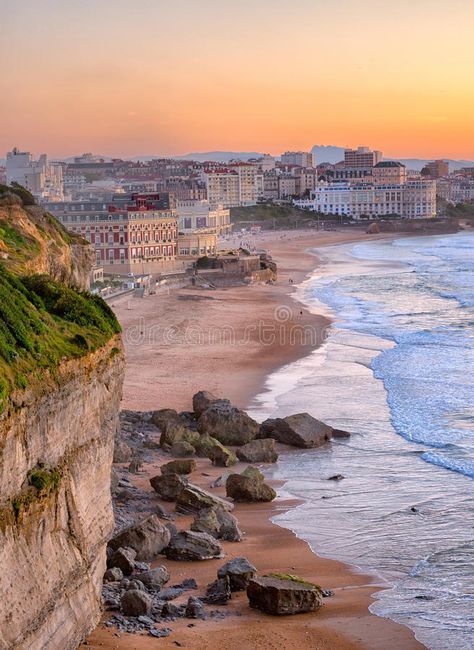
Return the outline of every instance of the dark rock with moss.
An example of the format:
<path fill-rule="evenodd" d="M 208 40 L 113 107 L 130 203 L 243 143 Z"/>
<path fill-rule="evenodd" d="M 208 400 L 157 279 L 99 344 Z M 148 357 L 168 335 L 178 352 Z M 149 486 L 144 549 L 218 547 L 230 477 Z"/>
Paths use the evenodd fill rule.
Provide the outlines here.
<path fill-rule="evenodd" d="M 271 438 L 267 438 L 263 439 L 254 440 L 239 448 L 236 453 L 239 460 L 252 463 L 272 463 L 276 462 L 278 458 L 278 454 L 275 449 L 275 439 Z"/>
<path fill-rule="evenodd" d="M 246 589 L 249 582 L 255 575 L 257 571 L 256 567 L 252 564 L 244 557 L 239 557 L 231 560 L 220 567 L 217 573 L 218 578 L 228 578 L 231 591 L 242 591 Z"/>
<path fill-rule="evenodd" d="M 200 391 L 193 395 L 193 411 L 196 418 L 199 418 L 204 411 L 213 403 L 220 399 L 208 391 Z"/>
<path fill-rule="evenodd" d="M 207 455 L 211 461 L 213 465 L 221 467 L 229 467 L 237 463 L 237 458 L 235 454 L 230 450 L 225 447 L 220 443 L 216 439 L 216 444 L 212 446 Z"/>
<path fill-rule="evenodd" d="M 228 511 L 232 511 L 234 507 L 232 503 L 208 492 L 201 488 L 192 484 L 187 484 L 179 494 L 176 503 L 176 511 L 188 514 L 196 514 L 200 511 L 208 508 L 212 509 L 221 508 Z"/>
<path fill-rule="evenodd" d="M 227 400 L 217 400 L 209 405 L 207 409 L 203 411 L 198 421 L 198 429 L 201 434 L 207 434 L 215 438 L 224 445 L 242 445 L 254 439 L 259 434 L 259 424 L 246 413 L 242 410 L 235 407 Z"/>
<path fill-rule="evenodd" d="M 181 459 L 168 462 L 161 466 L 161 470 L 162 474 L 170 474 L 187 475 L 192 473 L 196 468 L 196 461 L 193 459 Z"/>
<path fill-rule="evenodd" d="M 220 524 L 217 517 L 215 509 L 207 508 L 199 511 L 195 516 L 190 528 L 192 531 L 199 532 L 203 532 L 213 536 L 213 537 L 217 538 L 220 530 Z"/>
<path fill-rule="evenodd" d="M 322 603 L 322 593 L 318 587 L 293 576 L 288 576 L 289 579 L 272 576 L 253 577 L 248 583 L 247 591 L 250 607 L 272 615 L 290 615 L 318 610 Z"/>
<path fill-rule="evenodd" d="M 240 542 L 243 537 L 242 531 L 239 528 L 237 519 L 229 512 L 219 508 L 216 510 L 216 514 L 219 524 L 218 539 L 231 542 Z"/>
<path fill-rule="evenodd" d="M 171 538 L 169 545 L 165 548 L 164 552 L 167 558 L 175 560 L 192 561 L 198 560 L 201 561 L 222 557 L 222 548 L 215 538 L 205 533 L 189 531 L 181 531 Z"/>
<path fill-rule="evenodd" d="M 259 438 L 273 438 L 281 443 L 303 448 L 311 448 L 320 446 L 330 441 L 332 436 L 333 429 L 329 426 L 313 417 L 307 413 L 301 413 L 282 418 L 268 419 L 261 424 Z"/>
<path fill-rule="evenodd" d="M 151 515 L 142 521 L 128 528 L 117 535 L 109 541 L 109 546 L 116 550 L 122 547 L 129 547 L 135 550 L 137 554 L 136 559 L 140 561 L 151 561 L 168 545 L 171 536 L 169 531 L 160 521 L 157 515 Z"/>
<path fill-rule="evenodd" d="M 174 456 L 180 458 L 185 458 L 190 457 L 194 455 L 196 451 L 194 446 L 188 442 L 184 440 L 179 440 L 173 444 L 170 448 L 170 453 Z"/>
<path fill-rule="evenodd" d="M 161 430 L 160 445 L 165 448 L 169 448 L 175 443 L 182 441 L 187 442 L 192 445 L 198 440 L 199 436 L 197 432 L 187 428 L 181 416 L 173 409 L 161 409 L 153 412 L 151 419 L 153 423 Z"/>
<path fill-rule="evenodd" d="M 238 502 L 269 502 L 276 498 L 276 493 L 274 489 L 264 482 L 264 478 L 257 468 L 249 467 L 241 474 L 232 474 L 227 478 L 226 485 L 226 492 L 227 496 Z"/>
<path fill-rule="evenodd" d="M 180 494 L 187 485 L 187 480 L 177 474 L 173 473 L 165 474 L 167 473 L 150 477 L 150 484 L 157 494 L 165 501 L 176 501 Z"/>

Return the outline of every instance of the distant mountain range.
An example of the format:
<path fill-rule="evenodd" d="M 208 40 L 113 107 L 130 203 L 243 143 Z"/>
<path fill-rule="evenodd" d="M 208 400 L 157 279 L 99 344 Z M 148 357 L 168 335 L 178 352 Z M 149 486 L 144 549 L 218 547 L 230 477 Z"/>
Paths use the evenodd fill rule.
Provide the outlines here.
<path fill-rule="evenodd" d="M 123 158 L 127 160 L 146 162 L 158 158 L 166 157 L 178 160 L 193 160 L 199 162 L 213 161 L 223 163 L 227 163 L 232 160 L 240 160 L 245 161 L 263 156 L 263 153 L 254 151 L 250 152 L 234 151 L 210 151 L 206 152 L 194 152 L 177 156 L 163 156 L 162 154 L 148 155 L 142 155 L 131 157 L 124 156 Z M 318 164 L 325 162 L 334 164 L 344 159 L 344 155 L 345 147 L 329 145 L 314 145 L 311 150 L 313 154 L 315 162 Z M 420 171 L 425 165 L 433 159 L 400 158 L 399 161 L 406 165 L 407 169 Z M 442 158 L 449 162 L 449 167 L 450 171 L 455 171 L 463 167 L 474 166 L 474 161 L 468 160 L 457 160 Z M 74 157 L 63 158 L 64 162 L 72 162 Z M 107 156 L 99 156 L 108 161 L 113 159 Z M 0 159 L 0 165 L 5 165 L 5 160 Z M 384 158 L 384 160 L 396 160 L 392 158 Z"/>

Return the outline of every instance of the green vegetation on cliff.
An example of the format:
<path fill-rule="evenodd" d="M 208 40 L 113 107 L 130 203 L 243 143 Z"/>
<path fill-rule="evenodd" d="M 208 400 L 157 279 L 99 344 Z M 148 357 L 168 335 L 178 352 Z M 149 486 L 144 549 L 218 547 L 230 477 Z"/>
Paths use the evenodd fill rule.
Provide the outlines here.
<path fill-rule="evenodd" d="M 110 307 L 99 297 L 67 287 L 46 276 L 37 275 L 22 278 L 14 275 L 0 265 L 0 412 L 4 409 L 7 398 L 15 388 L 26 388 L 31 378 L 40 379 L 45 370 L 54 371 L 63 359 L 79 357 L 105 344 L 112 336 L 120 331 L 120 327 Z"/>

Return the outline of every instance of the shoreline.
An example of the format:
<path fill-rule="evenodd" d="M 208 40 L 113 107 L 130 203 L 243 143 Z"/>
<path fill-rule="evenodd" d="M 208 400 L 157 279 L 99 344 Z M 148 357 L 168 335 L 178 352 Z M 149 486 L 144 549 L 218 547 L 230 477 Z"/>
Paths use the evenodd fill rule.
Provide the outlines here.
<path fill-rule="evenodd" d="M 132 366 L 125 387 L 123 409 L 148 410 L 166 407 L 187 411 L 192 393 L 204 388 L 227 398 L 245 409 L 254 397 L 265 390 L 266 379 L 273 371 L 307 355 L 324 341 L 324 331 L 333 322 L 325 316 L 313 313 L 295 296 L 297 287 L 320 265 L 319 258 L 308 249 L 367 240 L 395 238 L 395 233 L 368 236 L 364 233 L 332 232 L 312 233 L 282 238 L 268 242 L 268 248 L 278 265 L 278 284 L 269 286 L 236 287 L 214 291 L 199 291 L 200 297 L 196 299 L 196 290 L 181 290 L 171 296 L 158 298 L 161 309 L 159 316 L 150 300 L 141 325 L 134 324 L 127 298 L 115 301 L 115 307 L 123 324 L 129 362 Z M 270 504 L 237 505 L 235 513 L 242 529 L 247 532 L 243 542 L 223 545 L 227 559 L 244 554 L 262 571 L 294 572 L 335 591 L 335 596 L 327 599 L 319 612 L 280 619 L 264 616 L 249 609 L 244 595 L 232 600 L 228 610 L 245 618 L 245 633 L 241 622 L 232 615 L 222 620 L 200 622 L 189 632 L 183 619 L 171 624 L 173 631 L 169 638 L 160 640 L 162 647 L 175 647 L 174 641 L 179 639 L 186 647 L 204 648 L 210 639 L 224 648 L 240 648 L 244 642 L 250 647 L 327 648 L 423 648 L 408 628 L 373 614 L 369 611 L 373 593 L 386 587 L 376 575 L 363 574 L 357 567 L 314 554 L 308 544 L 290 530 L 272 522 L 276 515 L 297 505 L 299 501 L 278 499 Z M 232 342 L 245 341 L 237 356 L 228 340 L 198 338 L 200 348 L 195 373 L 191 367 L 196 361 L 196 341 L 179 339 L 176 354 L 176 340 L 183 327 L 194 328 L 205 319 L 217 322 L 226 312 L 231 321 L 235 337 Z M 149 360 L 157 341 L 148 334 L 157 318 L 165 321 L 175 335 L 164 336 L 160 343 L 160 361 L 166 359 L 175 372 L 174 379 L 168 374 L 159 396 L 153 389 L 145 395 L 139 389 L 147 384 L 156 367 Z M 119 639 L 108 629 L 98 627 L 89 640 L 90 648 L 149 648 L 153 642 L 150 637 L 124 635 Z M 222 560 L 187 564 L 187 576 L 198 576 L 200 590 L 213 580 Z M 212 467 L 208 461 L 199 461 L 198 477 L 194 473 L 191 480 L 208 488 L 212 478 L 222 474 L 222 469 Z M 148 476 L 157 473 L 156 463 L 131 481 L 149 490 Z M 316 339 L 291 344 L 291 334 L 305 329 L 315 333 Z M 263 344 L 257 339 L 272 326 L 276 339 Z M 245 309 L 254 312 L 256 306 L 259 312 L 256 329 L 254 319 L 250 324 Z M 192 376 L 180 382 L 183 362 Z M 171 569 L 172 581 L 178 579 L 171 562 L 163 561 Z M 297 563 L 287 561 L 292 551 L 298 559 Z M 264 639 L 258 639 L 259 628 L 265 627 Z M 134 300 L 138 308 L 146 303 Z M 231 374 L 231 381 L 226 381 L 226 374 Z M 236 471 L 245 466 L 239 462 Z M 304 251 L 300 246 L 304 237 Z"/>

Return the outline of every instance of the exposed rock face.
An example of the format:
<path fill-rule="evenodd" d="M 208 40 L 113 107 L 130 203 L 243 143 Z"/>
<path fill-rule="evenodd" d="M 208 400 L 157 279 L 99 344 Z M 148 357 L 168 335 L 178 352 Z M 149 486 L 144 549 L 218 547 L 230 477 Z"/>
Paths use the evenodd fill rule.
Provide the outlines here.
<path fill-rule="evenodd" d="M 256 567 L 249 562 L 245 557 L 238 557 L 231 560 L 218 569 L 218 578 L 228 578 L 231 591 L 242 591 L 246 589 L 249 582 L 255 575 L 257 571 Z"/>
<path fill-rule="evenodd" d="M 224 445 L 241 445 L 245 444 L 256 437 L 259 431 L 259 424 L 243 411 L 235 407 L 227 400 L 217 400 L 211 404 L 200 416 L 198 422 L 198 429 L 201 434 L 208 434 L 216 439 Z"/>
<path fill-rule="evenodd" d="M 190 527 L 193 532 L 204 532 L 216 538 L 218 538 L 220 528 L 220 524 L 217 518 L 216 512 L 213 508 L 209 508 L 200 511 L 195 517 Z"/>
<path fill-rule="evenodd" d="M 126 529 L 110 540 L 109 545 L 112 549 L 117 549 L 121 547 L 129 547 L 135 550 L 137 554 L 136 559 L 140 561 L 151 561 L 166 547 L 169 542 L 171 536 L 169 530 L 160 521 L 157 515 L 151 515 L 142 521 Z"/>
<path fill-rule="evenodd" d="M 271 437 L 282 443 L 304 448 L 311 448 L 320 446 L 328 442 L 332 436 L 332 428 L 324 423 L 316 419 L 307 413 L 300 413 L 283 418 L 269 419 L 263 422 L 260 429 L 260 437 L 263 438 Z"/>
<path fill-rule="evenodd" d="M 200 391 L 193 396 L 193 410 L 196 418 L 199 418 L 204 411 L 214 402 L 218 401 L 217 397 L 211 393 L 207 391 Z"/>
<path fill-rule="evenodd" d="M 227 478 L 226 485 L 226 495 L 238 502 L 268 502 L 273 500 L 277 496 L 273 488 L 264 482 L 263 477 L 255 468 L 252 468 L 253 472 L 248 471 L 242 474 L 232 474 Z"/>
<path fill-rule="evenodd" d="M 196 514 L 201 510 L 209 508 L 214 509 L 221 508 L 230 512 L 234 508 L 233 504 L 226 500 L 214 495 L 199 487 L 189 484 L 179 494 L 176 504 L 176 511 L 191 514 Z"/>
<path fill-rule="evenodd" d="M 108 566 L 112 568 L 117 567 L 127 576 L 133 573 L 135 566 L 135 562 L 134 561 L 138 553 L 132 548 L 122 548 L 120 547 L 112 554 L 108 562 Z"/>
<path fill-rule="evenodd" d="M 110 474 L 124 366 L 121 342 L 115 337 L 107 345 L 81 358 L 64 361 L 58 371 L 59 381 L 54 381 L 45 369 L 40 386 L 31 384 L 27 389 L 14 395 L 15 411 L 4 413 L 0 425 L 0 566 L 0 592 L 7 607 L 0 607 L 0 648 L 38 650 L 46 648 L 76 649 L 84 636 L 99 622 L 102 580 L 106 566 L 105 544 L 113 529 L 113 518 L 110 493 Z M 41 462 L 47 469 L 44 489 L 26 488 L 29 473 L 38 469 Z"/>
<path fill-rule="evenodd" d="M 272 463 L 276 462 L 278 458 L 278 454 L 275 450 L 275 440 L 272 438 L 266 438 L 251 441 L 237 450 L 237 456 L 241 461 L 253 463 L 258 463 L 263 462 L 268 463 Z"/>
<path fill-rule="evenodd" d="M 205 533 L 189 531 L 182 531 L 173 536 L 164 553 L 168 559 L 189 561 L 200 560 L 205 560 L 222 557 L 222 550 L 220 544 L 211 536 Z"/>
<path fill-rule="evenodd" d="M 269 576 L 251 578 L 248 584 L 247 591 L 250 607 L 257 609 L 272 615 L 289 615 L 317 610 L 322 604 L 322 594 L 318 588 L 307 583 L 281 579 Z"/>

